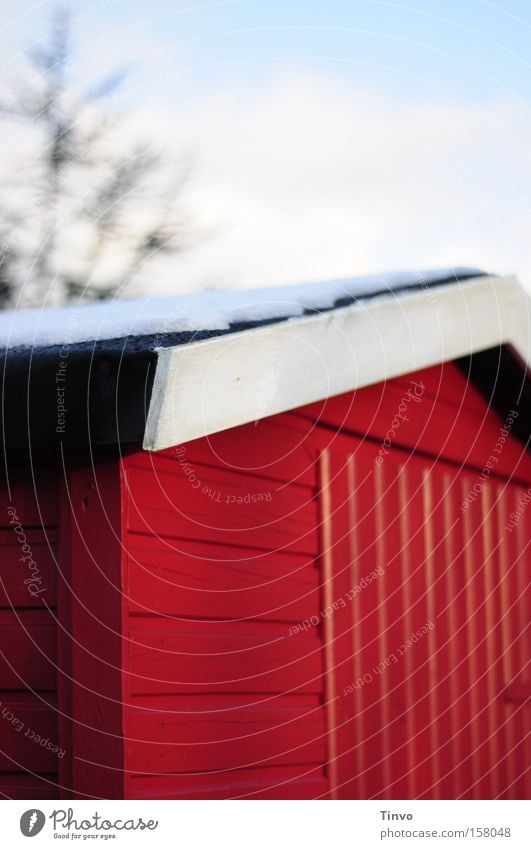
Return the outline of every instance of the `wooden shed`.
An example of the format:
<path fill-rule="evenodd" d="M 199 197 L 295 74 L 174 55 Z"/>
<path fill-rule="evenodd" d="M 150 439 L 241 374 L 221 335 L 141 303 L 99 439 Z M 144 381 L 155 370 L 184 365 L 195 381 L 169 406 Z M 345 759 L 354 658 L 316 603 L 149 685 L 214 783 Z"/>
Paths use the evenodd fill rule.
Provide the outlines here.
<path fill-rule="evenodd" d="M 0 792 L 7 798 L 269 798 L 308 799 L 524 798 L 530 679 L 525 677 L 531 525 L 530 386 L 531 341 L 529 300 L 514 278 L 491 277 L 475 270 L 451 269 L 246 292 L 208 292 L 192 296 L 3 314 L 3 472 L 0 543 Z"/>

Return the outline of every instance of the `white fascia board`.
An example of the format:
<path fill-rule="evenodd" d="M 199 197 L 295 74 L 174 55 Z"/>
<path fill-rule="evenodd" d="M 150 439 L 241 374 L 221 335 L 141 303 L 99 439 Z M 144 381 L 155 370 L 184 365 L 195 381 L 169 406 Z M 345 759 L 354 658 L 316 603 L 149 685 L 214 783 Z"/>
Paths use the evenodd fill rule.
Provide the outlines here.
<path fill-rule="evenodd" d="M 155 451 L 337 395 L 502 344 L 510 344 L 524 363 L 531 365 L 531 300 L 514 277 L 480 277 L 463 282 L 419 291 L 380 296 L 314 316 L 292 319 L 275 324 L 185 345 L 158 349 L 158 359 L 144 437 L 144 449 Z"/>

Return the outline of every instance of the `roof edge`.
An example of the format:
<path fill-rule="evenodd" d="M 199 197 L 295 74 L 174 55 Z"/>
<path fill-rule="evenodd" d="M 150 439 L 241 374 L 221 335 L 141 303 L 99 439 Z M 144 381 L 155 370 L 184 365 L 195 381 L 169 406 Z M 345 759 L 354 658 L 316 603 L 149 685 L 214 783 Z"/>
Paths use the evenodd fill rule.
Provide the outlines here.
<path fill-rule="evenodd" d="M 157 349 L 157 364 L 142 447 L 152 452 L 337 395 L 504 344 L 511 345 L 523 367 L 531 368 L 531 299 L 514 276 L 500 277 L 481 276 L 451 285 L 383 295 L 315 315 L 299 318 L 194 343 Z"/>

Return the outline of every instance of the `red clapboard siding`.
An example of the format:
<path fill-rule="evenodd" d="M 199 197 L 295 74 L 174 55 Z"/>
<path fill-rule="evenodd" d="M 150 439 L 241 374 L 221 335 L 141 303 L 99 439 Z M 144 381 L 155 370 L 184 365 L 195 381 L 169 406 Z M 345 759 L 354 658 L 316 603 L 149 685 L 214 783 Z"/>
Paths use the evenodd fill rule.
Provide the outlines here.
<path fill-rule="evenodd" d="M 46 610 L 55 607 L 57 600 L 57 588 L 55 556 L 57 551 L 58 493 L 55 470 L 35 462 L 33 473 L 29 468 L 10 470 L 10 492 L 4 482 L 0 492 L 0 688 L 0 795 L 4 798 L 24 799 L 41 798 L 58 798 L 58 781 L 59 751 L 53 752 L 52 747 L 60 748 L 56 704 L 57 675 L 55 670 L 57 629 L 53 612 Z M 26 582 L 32 580 L 42 592 L 37 596 L 30 595 Z M 28 566 L 30 558 L 33 562 L 31 571 Z"/>
<path fill-rule="evenodd" d="M 500 423 L 451 363 L 297 411 L 153 455 L 134 454 L 122 460 L 126 533 L 124 639 L 124 759 L 126 795 L 131 798 L 418 798 L 493 797 L 525 792 L 522 772 L 523 706 L 522 648 L 503 652 L 524 622 L 521 607 L 510 608 L 522 587 L 522 568 L 500 596 L 499 577 L 524 555 L 528 532 L 523 521 L 500 555 L 495 545 L 523 489 L 511 484 L 511 496 L 497 506 L 500 479 L 517 471 L 531 479 L 531 466 L 518 443 L 507 437 L 497 466 L 465 516 L 459 507 L 500 439 Z M 412 379 L 425 386 L 419 404 L 411 400 L 381 466 L 377 462 L 381 445 Z M 326 618 L 319 615 L 380 566 L 384 573 Z M 437 623 L 403 653 L 398 649 L 430 620 Z M 290 636 L 290 628 L 315 616 L 318 624 Z M 365 673 L 371 673 L 363 687 L 351 687 Z M 317 427 L 313 424 L 320 409 L 325 411 Z"/>
<path fill-rule="evenodd" d="M 71 565 L 71 592 L 72 642 L 63 649 L 67 656 L 71 649 L 72 686 L 71 709 L 73 718 L 71 739 L 72 755 L 72 782 L 76 797 L 123 798 L 123 722 L 122 709 L 123 687 L 123 612 L 125 608 L 122 580 L 122 517 L 120 467 L 116 461 L 106 458 L 93 467 L 70 469 L 70 497 L 76 513 L 70 516 L 69 537 Z"/>
<path fill-rule="evenodd" d="M 311 433 L 298 417 L 288 414 L 269 418 L 237 428 L 238 438 L 234 439 L 233 430 L 224 431 L 167 450 L 159 454 L 172 458 L 179 466 L 185 463 L 205 465 L 234 471 L 266 479 L 308 486 L 315 486 L 315 452 L 311 437 Z M 149 466 L 151 458 L 141 454 L 135 456 L 135 462 L 139 459 Z"/>
<path fill-rule="evenodd" d="M 33 469 L 34 480 L 30 468 L 10 470 L 9 485 L 9 491 L 4 479 L 0 488 L 0 527 L 12 527 L 17 519 L 22 525 L 25 532 L 31 526 L 40 527 L 58 524 L 58 482 L 55 468 L 51 468 L 37 464 Z M 8 508 L 16 511 L 14 515 L 8 512 Z"/>
<path fill-rule="evenodd" d="M 200 701 L 191 698 L 183 701 L 181 710 L 162 711 L 136 707 L 129 710 L 127 724 L 129 769 L 133 772 L 156 773 L 236 769 L 285 764 L 311 764 L 323 762 L 326 757 L 324 715 L 322 707 L 316 700 L 298 699 L 298 704 L 288 699 L 275 699 L 273 704 L 265 698 L 259 703 L 226 707 L 222 703 L 207 710 Z"/>
<path fill-rule="evenodd" d="M 227 559 L 218 560 L 219 547 L 191 542 L 178 543 L 174 541 L 164 546 L 161 541 L 147 537 L 130 537 L 127 564 L 129 610 L 133 612 L 217 619 L 254 619 L 277 620 L 297 623 L 313 615 L 319 604 L 319 574 L 312 558 L 302 555 L 291 555 L 284 552 L 264 552 L 239 549 L 237 553 L 230 551 L 223 552 Z"/>
<path fill-rule="evenodd" d="M 207 539 L 220 545 L 243 546 L 270 550 L 281 549 L 313 554 L 317 550 L 316 529 L 316 504 L 309 489 L 300 487 L 272 488 L 268 482 L 225 470 L 197 466 L 196 473 L 201 486 L 196 489 L 174 462 L 166 457 L 157 456 L 154 469 L 139 468 L 130 460 L 124 461 L 128 492 L 128 528 L 133 531 L 193 539 Z M 203 486 L 214 494 L 214 500 L 202 492 Z"/>
<path fill-rule="evenodd" d="M 273 767 L 266 769 L 248 769 L 229 772 L 198 774 L 191 776 L 163 776 L 141 777 L 135 776 L 131 779 L 129 798 L 138 799 L 195 799 L 199 800 L 234 799 L 313 799 L 326 798 L 328 790 L 328 782 L 323 768 L 321 764 L 313 766 L 307 765 L 299 767 Z"/>
<path fill-rule="evenodd" d="M 162 622 L 145 620 L 132 626 L 128 646 L 131 672 L 130 685 L 132 693 L 247 692 L 286 692 L 298 690 L 306 692 L 320 692 L 322 665 L 320 640 L 316 637 L 289 636 L 288 627 L 266 623 L 231 623 L 179 622 L 171 629 Z"/>
<path fill-rule="evenodd" d="M 56 625 L 52 614 L 42 611 L 20 610 L 16 612 L 0 611 L 0 632 L 2 639 L 0 646 L 0 690 L 20 690 L 24 689 L 43 690 L 54 690 L 56 686 Z"/>
<path fill-rule="evenodd" d="M 37 595 L 30 594 L 24 581 L 37 575 L 35 568 L 30 571 L 25 562 L 20 559 L 23 555 L 20 544 L 11 530 L 0 531 L 0 549 L 2 562 L 0 572 L 0 607 L 41 607 L 45 605 L 52 607 L 56 604 L 56 577 L 57 531 L 30 531 L 26 534 L 27 542 L 31 549 L 31 555 L 38 568 L 38 575 L 41 581 L 38 588 L 45 590 Z"/>
<path fill-rule="evenodd" d="M 463 512 L 460 505 L 479 479 L 475 473 L 419 456 L 404 458 L 403 452 L 391 450 L 382 465 L 377 463 L 378 445 L 353 438 L 339 440 L 321 456 L 322 516 L 331 597 L 344 597 L 346 586 L 355 583 L 377 563 L 384 571 L 349 604 L 334 612 L 328 623 L 328 666 L 335 670 L 328 683 L 331 750 L 337 754 L 331 765 L 331 790 L 338 798 L 479 798 L 518 797 L 514 784 L 525 772 L 524 724 L 510 714 L 512 741 L 505 740 L 504 680 L 520 676 L 526 654 L 511 639 L 511 626 L 523 634 L 526 620 L 519 605 L 525 581 L 528 535 L 521 521 L 511 540 L 504 527 L 510 507 L 526 490 L 516 485 L 486 479 L 476 500 Z M 402 648 L 414 632 L 420 634 L 404 652 Z M 503 759 L 509 748 L 515 751 L 514 760 Z M 503 491 L 509 493 L 504 503 L 499 501 Z M 509 587 L 514 569 L 516 583 Z M 525 797 L 524 783 L 517 789 Z"/>
<path fill-rule="evenodd" d="M 507 541 L 507 546 L 499 550 L 501 567 L 505 577 L 501 584 L 502 620 L 504 646 L 510 643 L 512 650 L 503 654 L 503 687 L 502 696 L 506 735 L 504 749 L 507 754 L 507 782 L 502 798 L 528 799 L 531 794 L 531 772 L 528 768 L 531 756 L 531 744 L 529 734 L 529 727 L 531 716 L 531 701 L 529 697 L 531 678 L 529 667 L 529 613 L 531 597 L 529 579 L 531 552 L 529 537 L 529 522 L 524 515 L 516 526 L 510 532 L 505 529 L 514 512 L 521 510 L 522 490 L 507 487 L 499 494 L 498 507 L 498 529 Z M 527 690 L 527 701 L 522 700 Z"/>
<path fill-rule="evenodd" d="M 28 774 L 4 773 L 0 773 L 0 798 L 9 799 L 19 799 L 24 800 L 43 799 L 43 800 L 59 798 L 59 789 L 57 777 L 55 774 L 40 776 Z"/>
<path fill-rule="evenodd" d="M 132 455 L 124 460 L 128 525 L 126 572 L 129 616 L 126 643 L 127 693 L 138 694 L 126 699 L 124 721 L 128 797 L 161 798 L 228 798 L 247 794 L 252 798 L 311 798 L 328 792 L 323 766 L 327 759 L 325 718 L 322 706 L 322 642 L 318 627 L 290 637 L 290 627 L 320 613 L 320 574 L 316 559 L 318 552 L 315 446 L 303 445 L 308 426 L 292 416 L 289 424 L 279 418 L 182 446 L 181 455 L 189 465 L 188 474 L 171 451 L 155 455 Z M 180 772 L 192 773 L 181 781 Z"/>
<path fill-rule="evenodd" d="M 481 470 L 493 452 L 500 437 L 501 423 L 494 412 L 474 412 L 463 408 L 458 415 L 455 406 L 438 399 L 435 404 L 431 397 L 421 395 L 419 402 L 409 401 L 403 414 L 409 421 L 401 420 L 390 440 L 394 448 L 405 448 L 430 454 L 460 465 L 467 465 Z M 381 442 L 387 437 L 407 392 L 403 385 L 390 381 L 300 408 L 297 412 L 321 424 L 345 430 Z M 493 468 L 492 475 L 517 477 L 531 482 L 531 459 L 517 439 L 506 439 L 500 453 L 496 455 L 498 461 Z M 408 379 L 421 383 L 413 373 Z"/>
<path fill-rule="evenodd" d="M 19 693 L 15 694 L 4 694 L 0 701 L 0 771 L 28 771 L 40 773 L 57 773 L 60 752 L 52 753 L 52 747 L 59 748 L 58 743 L 57 718 L 55 698 L 47 696 L 42 698 L 30 693 Z"/>
<path fill-rule="evenodd" d="M 453 362 L 446 362 L 429 368 L 420 370 L 409 376 L 400 377 L 392 382 L 407 389 L 411 378 L 424 383 L 426 395 L 435 401 L 441 401 L 452 406 L 457 410 L 461 408 L 477 413 L 483 418 L 486 411 L 485 401 L 480 393 L 475 387 L 456 366 Z"/>

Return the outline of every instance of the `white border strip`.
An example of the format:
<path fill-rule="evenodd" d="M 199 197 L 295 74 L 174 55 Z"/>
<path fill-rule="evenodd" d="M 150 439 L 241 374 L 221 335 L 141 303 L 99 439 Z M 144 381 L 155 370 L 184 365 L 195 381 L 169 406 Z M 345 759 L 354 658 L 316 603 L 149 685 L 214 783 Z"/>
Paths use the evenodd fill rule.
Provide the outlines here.
<path fill-rule="evenodd" d="M 158 360 L 145 431 L 144 449 L 155 451 L 333 396 L 502 344 L 511 344 L 523 362 L 531 366 L 531 300 L 514 277 L 480 278 L 413 292 L 388 294 L 311 317 L 290 319 L 284 322 L 185 345 L 158 349 Z"/>
<path fill-rule="evenodd" d="M 271 794 L 277 794 L 277 799 L 248 799 L 240 784 L 242 796 L 229 800 L 141 800 L 70 800 L 2 801 L 2 822 L 3 844 L 13 849 L 36 847 L 57 847 L 65 837 L 78 845 L 87 846 L 86 836 L 99 838 L 99 846 L 114 845 L 100 839 L 106 834 L 119 839 L 118 846 L 168 849 L 176 847 L 176 819 L 179 824 L 179 844 L 196 849 L 248 849 L 267 849 L 280 845 L 295 845 L 309 849 L 349 845 L 372 849 L 414 848 L 449 849 L 486 846 L 490 849 L 521 849 L 528 846 L 529 829 L 528 804 L 527 800 L 344 800 L 334 803 L 333 808 L 314 799 L 285 801 L 290 786 L 271 777 Z M 37 842 L 29 844 L 20 827 L 21 814 L 26 824 L 35 808 L 43 812 L 45 820 Z M 143 830 L 138 829 L 140 818 L 147 827 Z M 344 837 L 351 834 L 348 845 Z M 285 836 L 280 842 L 279 831 Z"/>

